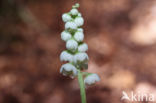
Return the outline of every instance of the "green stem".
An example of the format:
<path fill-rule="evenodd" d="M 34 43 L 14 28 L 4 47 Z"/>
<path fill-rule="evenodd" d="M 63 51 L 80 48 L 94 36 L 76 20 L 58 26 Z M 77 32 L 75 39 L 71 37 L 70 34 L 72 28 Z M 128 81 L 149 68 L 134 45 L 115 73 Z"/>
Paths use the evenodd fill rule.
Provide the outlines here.
<path fill-rule="evenodd" d="M 78 70 L 78 79 L 80 88 L 81 102 L 82 103 L 86 103 L 86 98 L 85 87 L 83 79 L 83 76 L 80 70 Z"/>

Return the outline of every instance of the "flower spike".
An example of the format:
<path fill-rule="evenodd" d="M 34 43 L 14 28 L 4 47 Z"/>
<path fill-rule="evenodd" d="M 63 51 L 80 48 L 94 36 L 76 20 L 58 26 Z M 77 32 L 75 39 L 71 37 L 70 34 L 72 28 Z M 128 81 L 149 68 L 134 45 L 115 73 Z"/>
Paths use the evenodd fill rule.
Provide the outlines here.
<path fill-rule="evenodd" d="M 88 45 L 87 44 L 83 42 L 84 38 L 84 30 L 80 27 L 84 24 L 84 20 L 80 12 L 78 11 L 79 5 L 77 2 L 76 4 L 72 6 L 72 8 L 68 13 L 64 13 L 62 16 L 62 19 L 65 24 L 65 29 L 61 34 L 61 38 L 66 44 L 66 49 L 68 50 L 64 50 L 60 55 L 60 60 L 66 63 L 62 65 L 60 69 L 60 73 L 64 75 L 64 76 L 68 76 L 72 78 L 72 79 L 76 77 L 78 78 L 80 89 L 81 99 L 82 103 L 86 103 L 85 85 L 85 84 L 88 85 L 96 84 L 94 83 L 100 81 L 100 79 L 98 75 L 97 74 L 84 72 L 81 70 L 85 70 L 88 69 L 88 64 L 89 58 L 87 53 L 86 53 L 88 49 Z M 83 78 L 84 77 L 86 78 Z"/>

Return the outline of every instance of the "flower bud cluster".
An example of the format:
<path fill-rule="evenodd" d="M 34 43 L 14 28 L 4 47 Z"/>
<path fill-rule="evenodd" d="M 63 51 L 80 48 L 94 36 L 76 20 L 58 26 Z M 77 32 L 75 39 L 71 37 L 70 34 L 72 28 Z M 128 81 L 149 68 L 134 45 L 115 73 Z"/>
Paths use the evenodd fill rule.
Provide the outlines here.
<path fill-rule="evenodd" d="M 66 62 L 66 64 L 63 64 L 60 70 L 61 73 L 65 76 L 69 76 L 73 78 L 77 76 L 78 72 L 77 70 L 80 69 L 78 70 L 88 69 L 88 62 L 89 58 L 86 52 L 88 50 L 88 46 L 87 44 L 83 42 L 84 38 L 84 33 L 82 28 L 80 27 L 84 24 L 84 20 L 81 14 L 78 10 L 79 4 L 75 4 L 70 11 L 71 12 L 65 13 L 62 16 L 62 20 L 64 21 L 65 25 L 65 29 L 61 34 L 61 38 L 65 43 L 66 41 L 66 49 L 68 50 L 64 50 L 60 55 L 60 60 Z"/>

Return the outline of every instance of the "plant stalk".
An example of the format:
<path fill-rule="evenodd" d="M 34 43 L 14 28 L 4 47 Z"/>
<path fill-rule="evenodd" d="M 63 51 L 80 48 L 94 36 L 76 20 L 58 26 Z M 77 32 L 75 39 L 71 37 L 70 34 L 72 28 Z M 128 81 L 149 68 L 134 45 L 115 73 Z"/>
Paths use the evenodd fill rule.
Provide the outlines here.
<path fill-rule="evenodd" d="M 79 69 L 78 72 L 78 80 L 80 88 L 81 102 L 82 103 L 87 103 L 86 100 L 86 95 L 84 82 L 82 73 Z"/>

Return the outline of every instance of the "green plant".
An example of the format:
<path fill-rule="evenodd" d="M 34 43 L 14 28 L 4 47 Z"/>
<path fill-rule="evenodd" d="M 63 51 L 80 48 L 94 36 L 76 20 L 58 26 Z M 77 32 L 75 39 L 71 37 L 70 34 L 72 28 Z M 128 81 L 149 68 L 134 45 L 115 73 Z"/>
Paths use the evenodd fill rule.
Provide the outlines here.
<path fill-rule="evenodd" d="M 86 103 L 86 96 L 85 89 L 85 85 L 91 85 L 98 81 L 100 81 L 100 79 L 98 75 L 94 73 L 83 72 L 83 70 L 89 69 L 88 68 L 88 62 L 89 58 L 86 52 L 88 50 L 88 46 L 87 44 L 83 42 L 84 36 L 83 29 L 80 27 L 84 24 L 84 20 L 81 14 L 77 9 L 79 8 L 79 4 L 77 3 L 71 7 L 73 8 L 68 13 L 64 13 L 62 16 L 62 18 L 65 23 L 65 29 L 61 34 L 61 39 L 66 42 L 66 46 L 67 50 L 63 51 L 60 56 L 60 60 L 68 63 L 63 64 L 60 70 L 60 74 L 61 73 L 65 76 L 69 76 L 72 78 L 78 77 L 78 80 L 80 88 L 81 101 L 82 103 Z"/>

